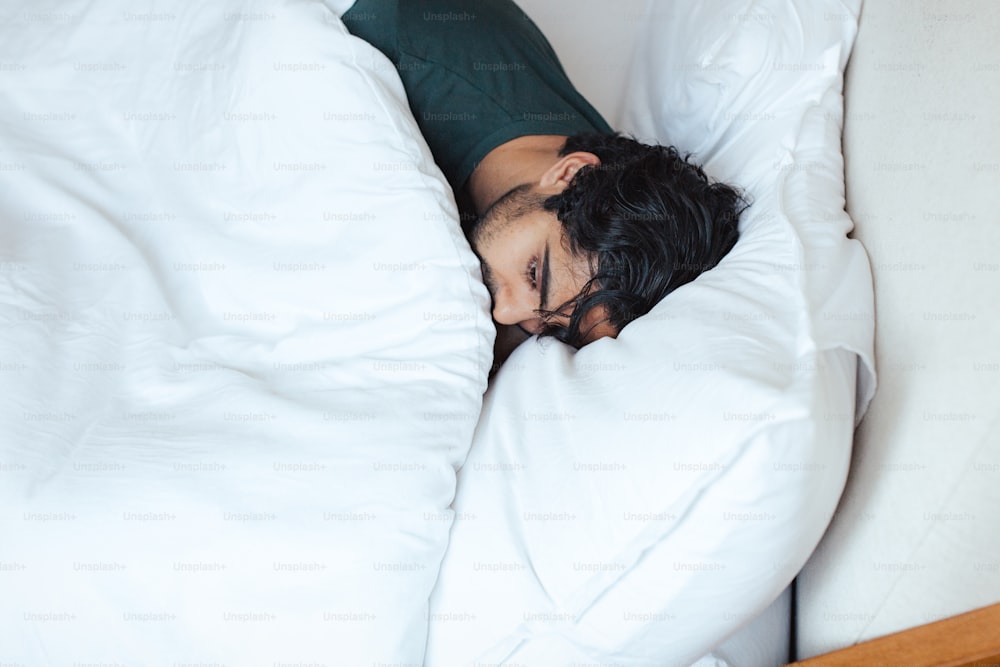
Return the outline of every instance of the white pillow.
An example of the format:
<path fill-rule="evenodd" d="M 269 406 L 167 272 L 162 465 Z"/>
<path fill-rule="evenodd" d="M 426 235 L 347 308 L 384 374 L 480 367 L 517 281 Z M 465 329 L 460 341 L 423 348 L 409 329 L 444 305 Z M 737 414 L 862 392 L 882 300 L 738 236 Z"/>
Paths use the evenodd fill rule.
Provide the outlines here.
<path fill-rule="evenodd" d="M 457 468 L 465 457 L 485 389 L 494 332 L 477 261 L 461 233 L 452 194 L 419 133 L 395 70 L 381 54 L 351 35 L 320 2 L 139 4 L 128 0 L 6 3 L 0 29 L 0 61 L 5 67 L 0 113 L 0 322 L 0 424 L 0 562 L 0 664 L 217 664 L 270 667 L 277 664 L 421 664 L 425 650 L 428 600 L 447 543 Z"/>
<path fill-rule="evenodd" d="M 855 35 L 857 4 L 771 1 L 738 4 L 720 1 L 703 3 L 658 3 L 637 46 L 626 129 L 694 153 L 711 175 L 746 187 L 754 202 L 741 221 L 741 240 L 719 266 L 671 294 L 647 315 L 627 325 L 616 340 L 600 340 L 577 352 L 555 341 L 529 341 L 518 348 L 495 378 L 460 478 L 450 545 L 432 601 L 428 664 L 614 665 L 689 665 L 753 619 L 785 589 L 815 546 L 831 517 L 846 476 L 854 418 L 860 418 L 873 391 L 871 282 L 865 253 L 845 236 L 852 224 L 844 212 L 840 147 L 841 77 Z M 855 410 L 855 365 L 861 369 Z"/>

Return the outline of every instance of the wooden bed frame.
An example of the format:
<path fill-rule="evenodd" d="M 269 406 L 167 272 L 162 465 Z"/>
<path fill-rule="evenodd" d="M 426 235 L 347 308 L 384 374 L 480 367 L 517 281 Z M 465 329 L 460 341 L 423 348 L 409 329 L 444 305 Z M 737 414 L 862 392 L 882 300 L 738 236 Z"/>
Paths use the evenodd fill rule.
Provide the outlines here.
<path fill-rule="evenodd" d="M 790 664 L 805 667 L 1000 667 L 1000 603 L 994 605 L 855 645 L 847 648 Z"/>

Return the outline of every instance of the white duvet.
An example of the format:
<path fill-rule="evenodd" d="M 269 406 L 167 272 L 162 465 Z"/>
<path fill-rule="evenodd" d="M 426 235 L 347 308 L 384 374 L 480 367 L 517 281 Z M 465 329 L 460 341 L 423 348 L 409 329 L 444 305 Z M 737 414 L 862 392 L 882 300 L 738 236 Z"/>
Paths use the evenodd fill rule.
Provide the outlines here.
<path fill-rule="evenodd" d="M 0 665 L 417 665 L 424 659 L 428 601 L 447 542 L 457 467 L 466 456 L 485 390 L 493 333 L 477 263 L 459 230 L 453 199 L 418 133 L 392 66 L 366 44 L 351 37 L 320 2 L 240 3 L 31 2 L 6 2 L 0 10 L 0 504 Z"/>

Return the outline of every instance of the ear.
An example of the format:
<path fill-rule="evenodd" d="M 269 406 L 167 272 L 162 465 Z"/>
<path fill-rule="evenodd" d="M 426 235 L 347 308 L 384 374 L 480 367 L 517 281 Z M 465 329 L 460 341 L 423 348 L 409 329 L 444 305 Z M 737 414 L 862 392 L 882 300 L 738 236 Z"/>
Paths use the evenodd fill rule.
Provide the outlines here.
<path fill-rule="evenodd" d="M 542 174 L 538 184 L 538 190 L 544 193 L 557 194 L 566 188 L 575 176 L 578 170 L 585 166 L 596 166 L 600 164 L 600 159 L 593 153 L 578 151 L 559 157 L 557 161 Z"/>

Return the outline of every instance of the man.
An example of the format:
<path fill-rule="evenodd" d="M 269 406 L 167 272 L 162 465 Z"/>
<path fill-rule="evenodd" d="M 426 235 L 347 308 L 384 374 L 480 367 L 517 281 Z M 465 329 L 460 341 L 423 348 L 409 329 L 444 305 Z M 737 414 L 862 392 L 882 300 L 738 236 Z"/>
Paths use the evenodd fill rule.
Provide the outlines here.
<path fill-rule="evenodd" d="M 480 260 L 493 300 L 493 317 L 499 325 L 515 325 L 524 333 L 514 337 L 499 329 L 497 359 L 530 334 L 553 335 L 577 348 L 603 336 L 616 336 L 628 322 L 646 313 L 671 291 L 716 265 L 736 242 L 738 217 L 747 204 L 734 187 L 710 182 L 702 171 L 671 147 L 649 146 L 615 134 L 596 110 L 574 89 L 546 38 L 512 0 L 358 0 L 342 18 L 348 29 L 383 52 L 397 66 L 415 117 L 436 160 L 455 191 L 465 221 L 462 226 Z"/>

